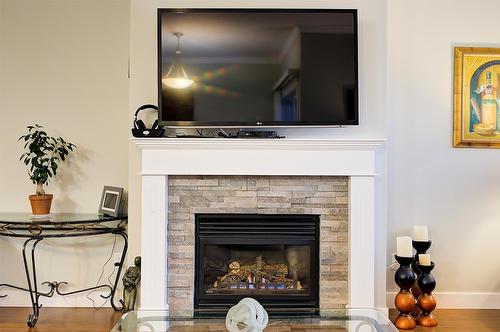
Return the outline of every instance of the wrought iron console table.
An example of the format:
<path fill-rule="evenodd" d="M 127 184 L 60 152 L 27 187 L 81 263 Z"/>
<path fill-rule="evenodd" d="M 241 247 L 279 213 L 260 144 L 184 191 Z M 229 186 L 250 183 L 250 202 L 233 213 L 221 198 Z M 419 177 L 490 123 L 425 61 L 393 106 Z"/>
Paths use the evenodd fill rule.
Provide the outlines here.
<path fill-rule="evenodd" d="M 0 213 L 0 236 L 26 239 L 22 247 L 22 255 L 27 281 L 27 288 L 1 282 L 0 287 L 8 287 L 29 292 L 33 311 L 27 318 L 27 325 L 32 328 L 37 322 L 40 312 L 41 305 L 39 301 L 40 296 L 51 297 L 56 293 L 63 296 L 104 288 L 109 289 L 109 295 L 101 295 L 101 297 L 110 299 L 111 306 L 117 311 L 122 309 L 114 303 L 114 297 L 128 247 L 128 239 L 126 231 L 127 221 L 127 216 L 112 217 L 95 214 L 52 214 L 44 218 L 35 218 L 31 215 L 26 213 Z M 38 290 L 35 256 L 35 249 L 42 240 L 49 238 L 63 238 L 104 235 L 102 234 L 113 234 L 121 236 L 124 241 L 120 261 L 114 263 L 118 268 L 113 285 L 105 284 L 83 289 L 65 292 L 59 288 L 68 282 L 60 281 L 45 282 L 41 284 L 50 287 L 46 293 Z M 1 298 L 8 295 L 0 295 Z M 27 254 L 28 249 L 32 252 Z"/>

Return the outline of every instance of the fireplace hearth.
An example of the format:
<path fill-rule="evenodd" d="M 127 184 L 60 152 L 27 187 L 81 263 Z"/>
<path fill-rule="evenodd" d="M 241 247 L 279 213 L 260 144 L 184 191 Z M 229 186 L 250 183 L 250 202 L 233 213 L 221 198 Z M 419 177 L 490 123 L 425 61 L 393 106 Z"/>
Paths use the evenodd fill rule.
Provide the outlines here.
<path fill-rule="evenodd" d="M 194 308 L 226 309 L 235 304 L 244 297 L 253 297 L 269 310 L 280 308 L 318 308 L 319 301 L 319 215 L 279 215 L 257 214 L 195 214 L 195 281 Z"/>

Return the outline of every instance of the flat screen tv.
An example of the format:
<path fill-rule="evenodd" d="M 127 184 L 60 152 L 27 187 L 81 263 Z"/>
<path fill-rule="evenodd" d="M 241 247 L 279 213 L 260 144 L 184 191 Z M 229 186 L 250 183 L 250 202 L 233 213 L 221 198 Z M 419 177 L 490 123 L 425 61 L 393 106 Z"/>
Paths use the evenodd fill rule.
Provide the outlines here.
<path fill-rule="evenodd" d="M 240 127 L 323 126 L 358 125 L 358 87 L 357 10 L 263 9 L 158 9 L 158 69 L 159 113 L 160 125 L 171 127 Z"/>

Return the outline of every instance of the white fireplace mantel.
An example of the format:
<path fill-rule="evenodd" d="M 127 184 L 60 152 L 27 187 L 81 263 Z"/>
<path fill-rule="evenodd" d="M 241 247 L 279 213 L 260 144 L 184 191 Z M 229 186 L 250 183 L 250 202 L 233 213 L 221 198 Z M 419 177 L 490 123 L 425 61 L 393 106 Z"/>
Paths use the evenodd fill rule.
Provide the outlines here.
<path fill-rule="evenodd" d="M 377 215 L 375 208 L 377 165 L 377 155 L 384 144 L 384 140 L 378 139 L 223 139 L 213 138 L 145 138 L 132 140 L 142 151 L 142 203 L 141 244 L 142 268 L 141 310 L 157 310 L 168 309 L 167 296 L 167 271 L 168 175 L 290 175 L 313 176 L 349 176 L 349 294 L 348 302 L 350 308 L 375 307 L 375 227 Z M 385 266 L 377 266 L 377 269 L 385 269 Z"/>

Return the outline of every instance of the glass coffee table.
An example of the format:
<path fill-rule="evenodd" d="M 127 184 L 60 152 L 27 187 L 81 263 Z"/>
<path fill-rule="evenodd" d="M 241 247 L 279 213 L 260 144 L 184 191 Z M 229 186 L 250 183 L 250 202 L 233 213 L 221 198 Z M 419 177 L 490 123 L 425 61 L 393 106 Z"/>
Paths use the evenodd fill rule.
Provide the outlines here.
<path fill-rule="evenodd" d="M 270 315 L 268 324 L 264 331 L 271 332 L 343 331 L 356 332 L 397 332 L 398 330 L 383 312 L 373 309 L 309 309 L 303 309 L 308 311 L 312 314 L 286 315 L 286 311 L 275 311 Z M 193 332 L 223 332 L 227 331 L 225 324 L 225 316 L 218 311 L 216 312 L 209 309 L 186 311 L 132 311 L 123 315 L 113 328 L 111 332 L 160 331 Z M 240 331 L 245 331 L 243 326 Z"/>

